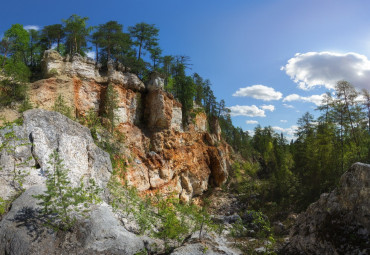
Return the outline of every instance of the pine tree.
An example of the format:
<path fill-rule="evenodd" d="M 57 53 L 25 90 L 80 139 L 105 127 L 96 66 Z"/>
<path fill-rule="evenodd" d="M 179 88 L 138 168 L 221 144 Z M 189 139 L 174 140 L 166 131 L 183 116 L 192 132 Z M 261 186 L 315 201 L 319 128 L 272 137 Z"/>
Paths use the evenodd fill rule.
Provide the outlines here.
<path fill-rule="evenodd" d="M 0 151 L 5 150 L 13 158 L 11 170 L 12 180 L 11 184 L 16 191 L 20 192 L 24 191 L 23 185 L 25 178 L 30 174 L 24 167 L 28 165 L 28 163 L 31 159 L 31 157 L 21 162 L 17 162 L 17 150 L 22 147 L 30 145 L 27 139 L 18 137 L 16 133 L 15 127 L 20 126 L 15 122 L 7 122 L 1 129 L 7 130 L 4 135 L 2 143 L 0 146 Z"/>
<path fill-rule="evenodd" d="M 57 98 L 54 103 L 53 108 L 52 107 L 53 111 L 54 111 L 58 112 L 64 115 L 69 118 L 72 118 L 72 112 L 71 108 L 67 106 L 63 96 L 59 94 Z"/>
<path fill-rule="evenodd" d="M 45 170 L 46 180 L 46 191 L 42 194 L 33 196 L 42 201 L 38 204 L 43 207 L 42 211 L 48 218 L 48 225 L 56 229 L 67 230 L 73 226 L 76 220 L 76 214 L 85 213 L 89 210 L 82 211 L 81 204 L 84 208 L 88 208 L 88 203 L 91 203 L 99 201 L 99 195 L 100 189 L 96 187 L 95 182 L 91 179 L 89 180 L 89 184 L 86 189 L 82 179 L 78 187 L 72 187 L 71 183 L 68 176 L 69 170 L 65 168 L 63 161 L 60 157 L 58 152 L 56 150 L 50 154 L 50 158 L 48 162 L 49 168 Z"/>
<path fill-rule="evenodd" d="M 118 99 L 118 94 L 115 90 L 112 83 L 109 83 L 106 91 L 105 102 L 105 112 L 108 119 L 110 123 L 110 130 L 113 135 L 114 128 L 115 126 L 116 116 L 115 111 L 118 107 L 119 100 Z"/>

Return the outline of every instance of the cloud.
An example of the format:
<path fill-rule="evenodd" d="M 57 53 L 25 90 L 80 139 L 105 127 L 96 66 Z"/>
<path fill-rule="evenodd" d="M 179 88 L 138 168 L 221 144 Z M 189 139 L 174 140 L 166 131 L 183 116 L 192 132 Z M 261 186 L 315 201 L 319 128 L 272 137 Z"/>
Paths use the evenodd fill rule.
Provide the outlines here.
<path fill-rule="evenodd" d="M 247 119 L 246 124 L 258 124 L 258 121 L 254 120 L 248 120 Z"/>
<path fill-rule="evenodd" d="M 254 105 L 248 106 L 241 106 L 237 105 L 235 106 L 227 107 L 231 110 L 230 115 L 233 116 L 240 116 L 257 117 L 266 117 L 265 112 L 263 109 L 261 109 Z"/>
<path fill-rule="evenodd" d="M 90 51 L 85 54 L 90 58 L 95 59 L 96 55 L 96 52 L 94 51 Z"/>
<path fill-rule="evenodd" d="M 285 104 L 282 105 L 286 108 L 291 108 L 291 109 L 295 108 L 293 105 Z"/>
<path fill-rule="evenodd" d="M 325 94 L 318 95 L 314 95 L 306 97 L 300 96 L 296 94 L 292 94 L 287 96 L 283 99 L 283 102 L 300 101 L 305 102 L 309 102 L 313 103 L 318 106 L 320 106 L 322 103 L 323 98 Z"/>
<path fill-rule="evenodd" d="M 304 54 L 297 53 L 293 58 L 289 59 L 287 64 L 281 68 L 298 86 L 300 89 L 307 90 L 311 89 L 317 86 L 323 86 L 329 89 L 334 89 L 338 80 L 345 80 L 351 83 L 358 88 L 369 88 L 370 80 L 370 62 L 366 56 L 357 53 L 351 52 L 345 54 L 332 52 L 309 52 Z"/>
<path fill-rule="evenodd" d="M 254 136 L 255 135 L 255 131 L 253 130 L 247 130 L 247 131 L 249 135 L 250 136 Z"/>
<path fill-rule="evenodd" d="M 27 25 L 23 27 L 25 30 L 34 30 L 39 31 L 40 30 L 40 26 L 36 25 Z"/>
<path fill-rule="evenodd" d="M 280 122 L 285 123 L 289 122 L 286 120 L 280 120 Z"/>
<path fill-rule="evenodd" d="M 275 106 L 273 105 L 264 105 L 260 106 L 262 108 L 260 109 L 267 110 L 268 110 L 272 112 L 275 110 Z"/>
<path fill-rule="evenodd" d="M 286 134 L 289 139 L 293 139 L 291 138 L 295 137 L 295 132 L 297 131 L 298 127 L 297 125 L 292 125 L 292 126 L 287 128 L 283 128 L 278 126 L 273 126 L 272 129 L 276 132 L 280 132 Z"/>
<path fill-rule="evenodd" d="M 233 94 L 233 96 L 238 97 L 251 97 L 257 99 L 264 100 L 262 101 L 280 100 L 282 97 L 282 93 L 274 90 L 274 88 L 265 86 L 263 85 L 254 85 L 249 87 L 241 88 Z"/>

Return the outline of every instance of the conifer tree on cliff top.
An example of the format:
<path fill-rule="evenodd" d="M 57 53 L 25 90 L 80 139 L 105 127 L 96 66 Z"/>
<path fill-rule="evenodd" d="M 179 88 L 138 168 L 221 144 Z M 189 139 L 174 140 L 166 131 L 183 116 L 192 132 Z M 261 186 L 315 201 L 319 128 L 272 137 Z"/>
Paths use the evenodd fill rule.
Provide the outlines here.
<path fill-rule="evenodd" d="M 72 55 L 76 53 L 83 55 L 85 55 L 84 51 L 86 50 L 87 44 L 87 39 L 93 27 L 88 27 L 87 24 L 88 17 L 81 17 L 75 14 L 74 14 L 65 20 L 62 20 L 64 24 L 64 29 L 66 37 L 66 41 L 67 53 Z"/>

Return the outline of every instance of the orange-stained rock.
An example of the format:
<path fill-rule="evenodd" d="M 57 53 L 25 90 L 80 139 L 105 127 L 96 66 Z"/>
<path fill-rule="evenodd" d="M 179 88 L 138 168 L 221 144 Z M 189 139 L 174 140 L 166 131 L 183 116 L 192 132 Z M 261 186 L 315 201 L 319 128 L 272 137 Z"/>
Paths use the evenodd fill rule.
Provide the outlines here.
<path fill-rule="evenodd" d="M 145 113 L 145 119 L 147 124 L 149 128 L 156 129 L 173 129 L 180 130 L 183 128 L 181 127 L 182 117 L 181 104 L 174 99 L 172 95 L 161 90 L 154 90 L 147 94 L 146 98 Z"/>
<path fill-rule="evenodd" d="M 153 193 L 160 192 L 166 195 L 174 194 L 185 201 L 189 201 L 195 196 L 202 194 L 211 185 L 220 186 L 227 181 L 229 166 L 229 146 L 221 140 L 221 133 L 219 129 L 214 135 L 207 132 L 207 119 L 205 114 L 200 112 L 195 116 L 194 123 L 189 126 L 188 131 L 183 131 L 181 105 L 172 95 L 159 89 L 152 90 L 146 93 L 134 91 L 120 84 L 114 84 L 114 89 L 118 92 L 119 103 L 115 113 L 118 119 L 116 129 L 125 138 L 121 150 L 125 165 L 123 175 L 128 184 L 137 187 L 142 193 Z M 100 83 L 93 79 L 82 79 L 77 77 L 57 76 L 57 77 L 41 80 L 30 85 L 30 100 L 40 108 L 52 109 L 55 101 L 59 94 L 63 96 L 67 106 L 71 107 L 76 116 L 84 116 L 88 110 L 93 109 L 97 112 L 101 112 L 104 106 L 104 101 L 107 83 Z"/>

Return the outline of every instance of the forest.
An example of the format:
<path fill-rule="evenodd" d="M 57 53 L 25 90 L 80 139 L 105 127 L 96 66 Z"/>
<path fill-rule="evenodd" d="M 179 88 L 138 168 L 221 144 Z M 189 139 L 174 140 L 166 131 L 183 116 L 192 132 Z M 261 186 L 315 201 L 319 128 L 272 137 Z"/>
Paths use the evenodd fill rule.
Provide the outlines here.
<path fill-rule="evenodd" d="M 203 77 L 191 69 L 191 58 L 185 55 L 163 55 L 159 42 L 159 28 L 152 24 L 139 23 L 124 30 L 124 26 L 115 21 L 110 21 L 94 27 L 88 25 L 89 18 L 73 15 L 59 23 L 45 26 L 39 31 L 31 29 L 26 31 L 21 24 L 14 24 L 5 32 L 0 44 L 0 72 L 13 79 L 0 82 L 0 107 L 7 106 L 16 101 L 27 101 L 27 83 L 41 78 L 42 57 L 45 50 L 54 49 L 64 56 L 77 53 L 85 57 L 90 50 L 95 52 L 97 66 L 102 73 L 107 72 L 108 62 L 117 65 L 121 64 L 130 71 L 137 74 L 144 82 L 148 81 L 152 72 L 158 72 L 164 78 L 166 91 L 172 94 L 182 104 L 183 122 L 184 127 L 190 122 L 193 110 L 199 106 L 207 115 L 209 120 L 218 117 L 225 141 L 230 144 L 235 152 L 233 171 L 234 180 L 231 184 L 237 192 L 244 195 L 247 203 L 255 209 L 261 209 L 278 217 L 289 212 L 299 212 L 316 200 L 324 192 L 328 192 L 336 186 L 341 175 L 355 162 L 370 163 L 370 94 L 368 90 L 358 91 L 348 81 L 338 81 L 334 92 L 328 92 L 321 105 L 315 110 L 320 113 L 317 119 L 308 111 L 297 122 L 298 127 L 294 140 L 288 141 L 283 135 L 276 132 L 270 127 L 256 127 L 253 135 L 232 124 L 230 113 L 224 100 L 217 100 L 213 93 L 211 81 Z"/>

